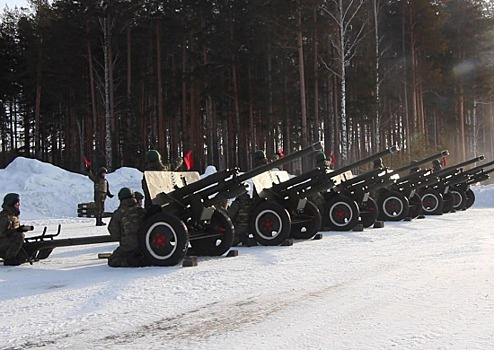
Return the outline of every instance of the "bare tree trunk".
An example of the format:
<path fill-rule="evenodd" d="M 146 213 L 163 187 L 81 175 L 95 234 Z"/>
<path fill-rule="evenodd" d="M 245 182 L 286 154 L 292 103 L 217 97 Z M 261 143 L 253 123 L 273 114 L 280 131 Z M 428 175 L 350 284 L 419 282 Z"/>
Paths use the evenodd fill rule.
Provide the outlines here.
<path fill-rule="evenodd" d="M 164 114 L 163 97 L 162 70 L 161 64 L 162 66 L 161 29 L 160 22 L 156 20 L 155 26 L 156 50 L 157 58 L 156 67 L 157 75 L 156 73 L 157 93 L 157 130 L 158 148 L 161 150 L 170 151 L 169 147 L 165 143 L 165 137 L 167 132 L 166 127 Z"/>
<path fill-rule="evenodd" d="M 319 111 L 319 73 L 318 69 L 319 65 L 318 56 L 319 58 L 318 45 L 318 41 L 317 18 L 318 8 L 314 5 L 313 14 L 313 21 L 314 33 L 313 48 L 314 52 L 313 57 L 313 66 L 314 74 L 313 78 L 314 82 L 313 91 L 314 97 L 314 115 L 313 136 L 311 142 L 317 142 L 321 139 L 320 135 Z"/>
<path fill-rule="evenodd" d="M 300 92 L 301 113 L 301 117 L 302 146 L 303 148 L 307 147 L 308 143 L 307 126 L 307 104 L 306 99 L 305 76 L 304 51 L 303 48 L 302 23 L 301 16 L 300 2 L 297 1 L 297 23 L 298 27 L 297 34 L 297 44 L 299 63 L 299 70 Z M 303 157 L 303 169 L 308 168 L 307 157 Z"/>
<path fill-rule="evenodd" d="M 101 20 L 101 24 L 103 31 L 103 42 L 104 64 L 104 96 L 105 118 L 105 148 L 106 166 L 111 169 L 112 167 L 112 141 L 111 128 L 112 124 L 110 106 L 110 63 L 111 57 L 109 57 L 110 49 L 109 51 L 110 41 L 110 33 L 108 19 L 109 15 L 105 13 L 105 17 Z"/>

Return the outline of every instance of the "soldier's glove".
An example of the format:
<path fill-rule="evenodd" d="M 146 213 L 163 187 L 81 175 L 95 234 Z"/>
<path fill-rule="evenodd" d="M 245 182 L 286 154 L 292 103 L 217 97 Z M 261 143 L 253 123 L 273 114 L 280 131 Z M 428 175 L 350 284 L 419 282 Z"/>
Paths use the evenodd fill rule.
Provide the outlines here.
<path fill-rule="evenodd" d="M 19 226 L 16 230 L 18 232 L 25 232 L 34 230 L 34 226 L 24 225 Z"/>
<path fill-rule="evenodd" d="M 113 198 L 115 196 L 113 194 L 109 193 L 108 196 L 109 198 Z"/>

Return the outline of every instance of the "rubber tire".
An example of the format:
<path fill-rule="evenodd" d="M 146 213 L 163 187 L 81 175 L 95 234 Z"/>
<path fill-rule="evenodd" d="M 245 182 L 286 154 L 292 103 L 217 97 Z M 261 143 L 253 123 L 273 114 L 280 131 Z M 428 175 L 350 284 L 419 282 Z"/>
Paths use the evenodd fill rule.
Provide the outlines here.
<path fill-rule="evenodd" d="M 370 196 L 365 204 L 366 205 L 359 205 L 360 218 L 360 222 L 363 226 L 365 228 L 371 227 L 376 221 L 379 215 L 379 213 L 378 206 L 375 200 L 371 197 Z"/>
<path fill-rule="evenodd" d="M 380 199 L 379 206 L 379 216 L 380 220 L 387 221 L 400 221 L 404 219 L 408 216 L 409 210 L 409 204 L 408 199 L 401 193 L 397 191 L 389 191 L 383 195 Z"/>
<path fill-rule="evenodd" d="M 453 188 L 449 190 L 454 199 L 453 202 L 453 209 L 457 211 L 464 210 L 467 204 L 467 197 L 466 193 L 462 190 L 458 188 Z"/>
<path fill-rule="evenodd" d="M 423 212 L 422 203 L 422 199 L 420 195 L 416 193 L 412 196 L 412 197 L 408 199 L 409 203 L 409 209 L 408 216 L 412 218 L 413 219 L 419 217 Z"/>
<path fill-rule="evenodd" d="M 420 193 L 422 201 L 422 210 L 423 214 L 428 215 L 441 215 L 442 213 L 444 203 L 443 196 L 437 190 L 431 189 L 426 189 Z"/>
<path fill-rule="evenodd" d="M 144 223 L 139 234 L 139 243 L 142 251 L 147 261 L 150 265 L 161 266 L 174 266 L 180 263 L 186 255 L 189 241 L 188 234 L 188 230 L 184 222 L 174 215 L 160 212 L 149 217 Z M 156 246 L 163 243 L 159 241 L 165 241 L 166 246 L 162 247 Z"/>
<path fill-rule="evenodd" d="M 358 206 L 354 200 L 345 196 L 337 194 L 330 199 L 327 204 L 323 215 L 323 225 L 329 227 L 330 230 L 337 231 L 351 231 L 358 223 L 360 214 Z"/>
<path fill-rule="evenodd" d="M 470 208 L 474 203 L 475 201 L 475 195 L 473 191 L 469 187 L 465 193 L 467 198 L 467 200 L 465 208 L 466 209 Z"/>
<path fill-rule="evenodd" d="M 234 239 L 235 231 L 234 226 L 231 220 L 224 210 L 216 208 L 215 209 L 210 221 L 206 224 L 204 226 L 206 232 L 221 235 L 218 237 L 212 237 L 194 240 L 189 241 L 195 254 L 199 256 L 220 256 L 227 252 L 232 247 Z"/>
<path fill-rule="evenodd" d="M 313 237 L 321 228 L 322 221 L 322 217 L 320 212 L 316 205 L 310 201 L 307 201 L 305 207 L 302 211 L 292 214 L 291 219 L 291 232 L 290 236 L 295 239 L 309 239 Z"/>
<path fill-rule="evenodd" d="M 259 244 L 267 246 L 277 246 L 289 238 L 291 229 L 291 220 L 288 211 L 280 205 L 274 202 L 263 201 L 258 205 L 253 208 L 249 217 L 249 228 L 254 238 Z"/>

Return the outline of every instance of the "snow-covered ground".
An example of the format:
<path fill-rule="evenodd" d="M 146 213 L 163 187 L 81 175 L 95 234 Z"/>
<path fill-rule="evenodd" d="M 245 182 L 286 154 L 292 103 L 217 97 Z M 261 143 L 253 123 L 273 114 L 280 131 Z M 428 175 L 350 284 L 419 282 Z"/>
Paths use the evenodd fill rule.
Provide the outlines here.
<path fill-rule="evenodd" d="M 382 229 L 367 229 L 362 232 L 323 232 L 323 240 L 301 241 L 290 247 L 238 247 L 238 257 L 201 258 L 197 267 L 152 267 L 128 269 L 112 269 L 96 254 L 113 251 L 115 243 L 56 248 L 49 259 L 16 267 L 0 266 L 0 349 L 324 349 L 494 349 L 494 185 L 474 187 L 477 199 L 473 207 L 465 211 L 406 222 L 387 222 Z M 37 234 L 46 226 L 51 233 L 62 223 L 61 238 L 106 234 L 106 227 L 95 227 L 93 219 L 77 218 L 77 203 L 92 201 L 92 183 L 87 177 L 65 171 L 52 165 L 24 158 L 18 158 L 0 173 L 0 201 L 8 191 L 21 194 L 21 223 L 34 225 Z M 135 169 L 123 168 L 107 176 L 114 194 L 123 186 L 139 189 L 142 173 Z M 117 208 L 117 196 L 107 201 L 107 212 Z"/>

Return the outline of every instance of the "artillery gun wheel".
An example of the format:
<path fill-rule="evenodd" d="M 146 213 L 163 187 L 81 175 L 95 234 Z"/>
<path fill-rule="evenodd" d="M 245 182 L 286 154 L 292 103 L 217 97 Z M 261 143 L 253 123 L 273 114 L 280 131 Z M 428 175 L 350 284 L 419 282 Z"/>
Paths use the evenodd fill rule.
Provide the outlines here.
<path fill-rule="evenodd" d="M 161 212 L 153 215 L 145 221 L 139 234 L 139 242 L 146 259 L 151 265 L 162 266 L 172 266 L 176 265 L 182 261 L 187 251 L 189 241 L 188 236 L 188 230 L 184 222 L 176 216 Z"/>
<path fill-rule="evenodd" d="M 264 201 L 253 209 L 249 217 L 249 223 L 250 231 L 253 235 L 255 240 L 262 245 L 269 246 L 274 246 L 279 245 L 289 237 L 291 229 L 291 220 L 288 211 L 280 205 L 274 202 L 268 202 Z"/>
<path fill-rule="evenodd" d="M 474 204 L 475 200 L 475 195 L 473 191 L 469 188 L 465 193 L 467 198 L 466 205 L 464 209 L 468 209 L 469 208 Z"/>
<path fill-rule="evenodd" d="M 466 193 L 462 190 L 457 188 L 453 188 L 449 191 L 453 197 L 453 209 L 457 211 L 465 209 L 465 208 L 467 204 L 467 197 Z"/>
<path fill-rule="evenodd" d="M 412 219 L 415 218 L 419 217 L 422 213 L 422 198 L 416 193 L 410 198 L 409 199 L 409 211 L 408 216 L 412 218 Z"/>
<path fill-rule="evenodd" d="M 322 221 L 321 213 L 315 204 L 310 201 L 307 201 L 304 209 L 292 216 L 291 229 L 291 237 L 297 239 L 310 239 L 320 230 Z"/>
<path fill-rule="evenodd" d="M 210 221 L 204 225 L 204 230 L 208 233 L 215 236 L 190 241 L 191 246 L 195 254 L 201 256 L 220 256 L 227 252 L 232 246 L 234 238 L 234 227 L 231 220 L 223 210 L 218 210 L 216 207 Z"/>
<path fill-rule="evenodd" d="M 427 189 L 421 193 L 423 213 L 429 215 L 441 215 L 443 211 L 443 207 L 444 203 L 443 196 L 437 190 L 431 189 Z"/>
<path fill-rule="evenodd" d="M 379 213 L 377 204 L 375 200 L 373 198 L 369 197 L 366 203 L 362 205 L 359 206 L 360 214 L 360 221 L 364 228 L 367 228 L 373 225 L 376 221 Z"/>
<path fill-rule="evenodd" d="M 408 216 L 409 210 L 409 204 L 408 200 L 402 193 L 395 191 L 391 191 L 384 194 L 380 200 L 379 207 L 380 219 L 387 221 L 400 221 L 404 219 Z"/>
<path fill-rule="evenodd" d="M 327 204 L 324 214 L 324 220 L 327 225 L 331 230 L 338 231 L 349 231 L 353 229 L 357 224 L 359 219 L 359 209 L 357 205 L 354 200 L 346 196 L 336 195 L 335 197 L 330 199 Z"/>

